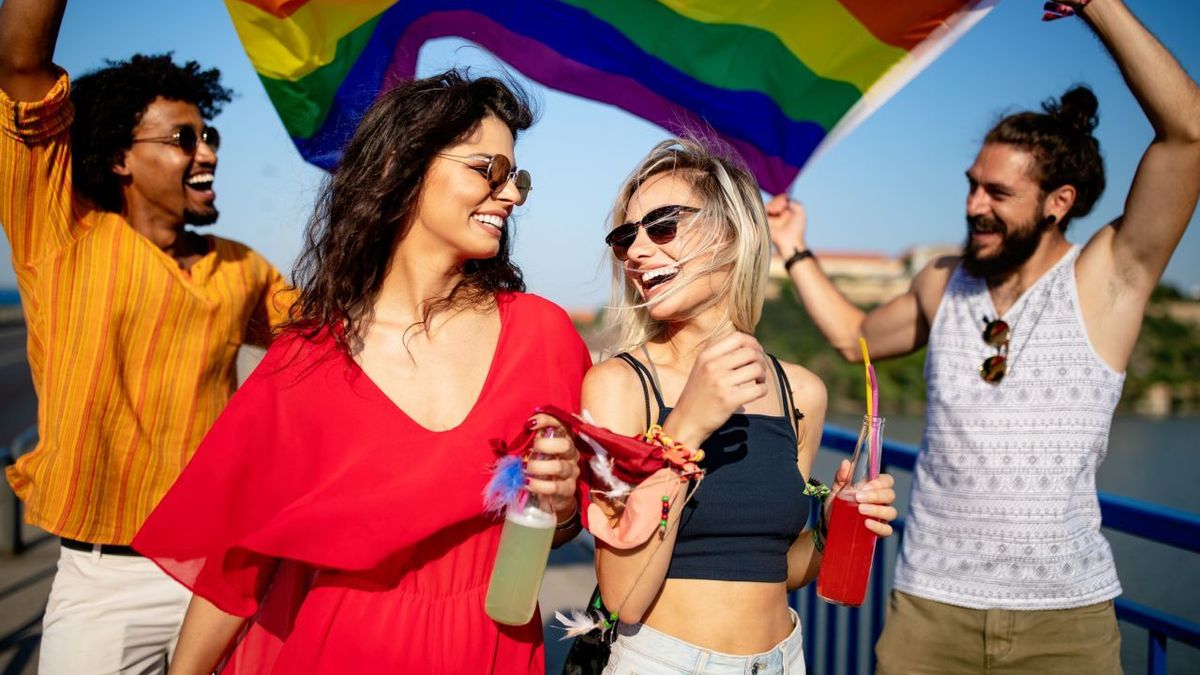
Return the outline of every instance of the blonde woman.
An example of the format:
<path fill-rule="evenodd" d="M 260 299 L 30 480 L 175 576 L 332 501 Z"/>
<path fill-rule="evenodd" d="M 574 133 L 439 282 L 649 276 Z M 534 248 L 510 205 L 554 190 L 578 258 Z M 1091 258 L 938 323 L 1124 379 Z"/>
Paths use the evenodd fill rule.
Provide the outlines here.
<path fill-rule="evenodd" d="M 821 561 L 815 536 L 804 529 L 811 502 L 804 489 L 819 444 L 827 397 L 822 380 L 802 367 L 770 358 L 751 334 L 761 315 L 769 259 L 767 223 L 757 184 L 742 167 L 693 140 L 671 140 L 656 146 L 620 188 L 608 236 L 614 275 L 612 323 L 621 333 L 619 355 L 594 367 L 584 380 L 583 404 L 601 425 L 626 434 L 641 433 L 655 423 L 674 442 L 704 451 L 704 479 L 670 503 L 666 526 L 642 545 L 623 550 L 598 542 L 596 566 L 603 601 L 620 619 L 606 673 L 804 673 L 800 620 L 787 604 L 787 591 L 814 580 Z M 895 515 L 892 477 L 882 474 L 858 497 L 869 528 L 879 536 L 890 536 Z M 832 488 L 840 489 L 849 465 L 845 462 Z"/>

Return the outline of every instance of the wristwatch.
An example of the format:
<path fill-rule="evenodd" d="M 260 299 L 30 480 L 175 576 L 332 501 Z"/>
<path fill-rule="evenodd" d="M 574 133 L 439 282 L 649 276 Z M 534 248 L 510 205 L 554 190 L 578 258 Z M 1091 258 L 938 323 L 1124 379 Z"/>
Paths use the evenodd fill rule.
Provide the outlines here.
<path fill-rule="evenodd" d="M 784 263 L 785 270 L 790 273 L 791 267 L 806 258 L 813 258 L 815 261 L 815 256 L 810 249 L 801 250 L 797 249 Z"/>

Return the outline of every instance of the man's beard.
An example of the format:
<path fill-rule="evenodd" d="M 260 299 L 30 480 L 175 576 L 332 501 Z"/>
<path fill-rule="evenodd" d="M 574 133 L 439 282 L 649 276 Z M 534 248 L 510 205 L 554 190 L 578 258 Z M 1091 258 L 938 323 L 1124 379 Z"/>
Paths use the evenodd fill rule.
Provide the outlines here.
<path fill-rule="evenodd" d="M 967 217 L 968 228 L 962 263 L 965 271 L 973 276 L 986 279 L 1007 276 L 1027 262 L 1038 248 L 1043 234 L 1052 223 L 1041 212 L 1032 226 L 1011 231 L 999 220 L 982 216 Z M 986 258 L 980 258 L 971 238 L 972 232 L 987 233 L 993 232 L 1002 234 L 1001 249 L 997 254 Z"/>
<path fill-rule="evenodd" d="M 216 208 L 211 208 L 205 211 L 197 211 L 189 209 L 185 209 L 184 214 L 184 223 L 197 226 L 206 226 L 214 224 L 217 221 L 219 213 Z"/>

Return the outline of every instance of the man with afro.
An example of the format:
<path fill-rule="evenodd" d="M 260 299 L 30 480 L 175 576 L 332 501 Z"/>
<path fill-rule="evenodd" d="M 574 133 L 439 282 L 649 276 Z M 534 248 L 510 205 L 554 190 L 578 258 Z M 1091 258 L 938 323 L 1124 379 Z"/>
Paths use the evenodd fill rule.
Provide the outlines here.
<path fill-rule="evenodd" d="M 6 0 L 0 7 L 0 221 L 10 245 L 28 330 L 28 357 L 39 402 L 37 447 L 6 470 L 12 488 L 25 504 L 26 521 L 62 538 L 61 553 L 44 620 L 40 673 L 162 672 L 190 598 L 188 591 L 128 546 L 138 528 L 181 471 L 236 387 L 235 358 L 241 343 L 266 344 L 274 327 L 286 319 L 290 297 L 281 273 L 247 246 L 187 228 L 214 223 L 218 132 L 207 124 L 231 98 L 215 71 L 191 62 L 178 66 L 169 55 L 133 56 L 72 81 L 51 60 L 66 0 Z"/>

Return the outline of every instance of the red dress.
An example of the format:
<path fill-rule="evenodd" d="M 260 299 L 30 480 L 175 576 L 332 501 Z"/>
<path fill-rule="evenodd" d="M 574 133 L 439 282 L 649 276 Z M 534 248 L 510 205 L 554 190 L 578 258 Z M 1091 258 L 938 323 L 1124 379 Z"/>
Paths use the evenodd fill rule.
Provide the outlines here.
<path fill-rule="evenodd" d="M 515 437 L 535 406 L 547 403 L 578 411 L 581 382 L 591 358 L 564 311 L 536 295 L 507 294 L 500 297 L 501 332 L 492 364 L 477 402 L 460 426 L 439 433 L 427 430 L 408 417 L 329 339 L 310 342 L 294 336 L 279 339 L 218 420 L 183 473 L 144 525 L 132 545 L 167 572 L 226 612 L 252 618 L 222 673 L 543 673 L 544 666 L 540 617 L 517 629 L 496 624 L 484 613 L 484 599 L 501 528 L 500 522 L 483 515 L 481 495 L 495 456 L 493 444 Z"/>

